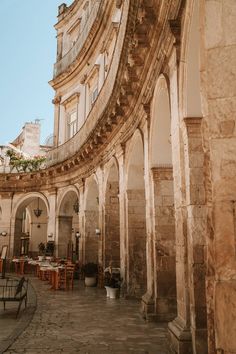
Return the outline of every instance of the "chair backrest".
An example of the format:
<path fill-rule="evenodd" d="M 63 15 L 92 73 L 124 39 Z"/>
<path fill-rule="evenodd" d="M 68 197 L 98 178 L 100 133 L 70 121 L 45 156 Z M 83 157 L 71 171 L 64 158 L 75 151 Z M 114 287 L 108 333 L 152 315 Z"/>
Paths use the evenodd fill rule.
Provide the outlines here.
<path fill-rule="evenodd" d="M 26 278 L 22 277 L 19 282 L 16 288 L 15 297 L 20 293 L 21 293 L 23 287 L 24 281 L 25 283 L 25 279 Z"/>

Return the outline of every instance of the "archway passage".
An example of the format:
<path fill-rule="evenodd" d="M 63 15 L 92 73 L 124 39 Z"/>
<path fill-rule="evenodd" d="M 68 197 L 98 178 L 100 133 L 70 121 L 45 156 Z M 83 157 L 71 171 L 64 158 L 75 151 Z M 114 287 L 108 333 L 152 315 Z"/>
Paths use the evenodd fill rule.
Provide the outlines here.
<path fill-rule="evenodd" d="M 78 249 L 76 249 L 76 242 L 79 242 L 75 238 L 76 232 L 79 231 L 79 216 L 77 212 L 74 207 L 78 201 L 78 194 L 74 191 L 68 191 L 63 198 L 59 208 L 58 223 L 58 257 L 65 258 L 78 258 L 79 256 L 76 252 L 78 253 Z"/>
<path fill-rule="evenodd" d="M 161 320 L 169 320 L 174 318 L 176 314 L 176 298 L 175 239 L 174 193 L 173 184 L 172 154 L 171 147 L 171 120 L 169 96 L 166 80 L 164 76 L 160 76 L 156 85 L 153 98 L 151 114 L 150 158 L 150 162 L 152 170 L 153 198 L 154 224 L 154 231 L 153 229 L 155 243 L 154 254 L 154 281 L 155 303 L 155 310 L 157 318 Z"/>
<path fill-rule="evenodd" d="M 120 267 L 120 233 L 119 202 L 119 180 L 118 169 L 115 162 L 110 169 L 106 188 L 105 205 L 105 238 L 104 242 L 105 254 L 105 267 L 109 266 L 110 263 L 114 267 Z"/>
<path fill-rule="evenodd" d="M 34 257 L 39 254 L 39 250 L 38 245 L 43 242 L 46 246 L 47 238 L 47 230 L 48 214 L 46 205 L 43 199 L 39 195 L 38 197 L 30 196 L 20 203 L 16 211 L 15 222 L 14 239 L 13 254 L 16 256 L 26 255 L 29 256 Z"/>
<path fill-rule="evenodd" d="M 85 219 L 85 227 L 84 250 L 84 259 L 85 263 L 91 262 L 98 263 L 99 257 L 98 253 L 100 248 L 99 247 L 100 228 L 99 227 L 99 195 L 98 186 L 95 180 L 91 179 L 88 183 L 87 187 L 87 191 L 85 203 L 85 209 L 84 213 Z"/>
<path fill-rule="evenodd" d="M 146 252 L 146 219 L 145 204 L 144 171 L 144 163 L 143 144 L 142 139 L 139 133 L 134 136 L 132 150 L 129 161 L 128 170 L 127 193 L 127 210 L 128 232 L 128 263 L 127 286 L 128 293 L 137 297 L 141 297 L 146 292 L 147 284 L 147 275 Z"/>

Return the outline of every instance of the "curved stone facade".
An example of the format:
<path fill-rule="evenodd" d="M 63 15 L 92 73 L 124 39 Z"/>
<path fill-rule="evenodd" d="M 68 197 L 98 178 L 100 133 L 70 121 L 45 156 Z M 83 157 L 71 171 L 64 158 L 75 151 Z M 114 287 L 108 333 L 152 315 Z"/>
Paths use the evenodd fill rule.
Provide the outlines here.
<path fill-rule="evenodd" d="M 22 232 L 30 234 L 30 251 L 36 254 L 38 241 L 55 240 L 57 256 L 63 257 L 72 254 L 76 231 L 80 231 L 78 257 L 81 262 L 94 261 L 105 267 L 111 262 L 121 268 L 125 293 L 140 298 L 143 316 L 148 319 L 169 321 L 170 344 L 174 353 L 221 353 L 228 354 L 236 352 L 235 332 L 236 272 L 235 158 L 236 154 L 235 119 L 236 74 L 235 59 L 236 36 L 234 31 L 236 4 L 232 1 L 176 0 L 172 1 L 120 0 L 81 1 L 75 0 L 71 6 L 61 5 L 56 26 L 58 43 L 57 60 L 51 84 L 55 91 L 54 147 L 48 154 L 48 168 L 34 173 L 0 175 L 0 232 L 7 232 L 7 236 L 0 238 L 0 245 L 8 244 L 11 256 L 20 252 L 20 243 Z M 38 217 L 33 214 L 38 202 L 43 213 Z"/>

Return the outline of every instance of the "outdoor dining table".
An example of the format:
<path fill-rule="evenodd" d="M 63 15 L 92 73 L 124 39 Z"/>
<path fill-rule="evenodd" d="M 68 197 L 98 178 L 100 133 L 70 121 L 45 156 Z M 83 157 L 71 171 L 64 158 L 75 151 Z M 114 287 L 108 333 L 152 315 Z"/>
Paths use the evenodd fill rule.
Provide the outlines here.
<path fill-rule="evenodd" d="M 25 263 L 29 261 L 29 259 L 23 258 L 13 258 L 12 261 L 14 263 L 15 269 L 15 273 L 18 274 L 23 275 L 24 273 L 25 267 Z"/>

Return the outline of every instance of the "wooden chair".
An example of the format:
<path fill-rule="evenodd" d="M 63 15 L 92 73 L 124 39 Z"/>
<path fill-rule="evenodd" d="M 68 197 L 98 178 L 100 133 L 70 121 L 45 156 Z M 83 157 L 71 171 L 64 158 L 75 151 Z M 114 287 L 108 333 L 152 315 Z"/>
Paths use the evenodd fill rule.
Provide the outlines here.
<path fill-rule="evenodd" d="M 71 263 L 68 263 L 66 266 L 66 288 L 71 290 L 73 289 L 74 279 L 75 265 Z"/>
<path fill-rule="evenodd" d="M 66 290 L 66 268 L 59 268 L 58 271 L 58 288 L 64 290 Z"/>

